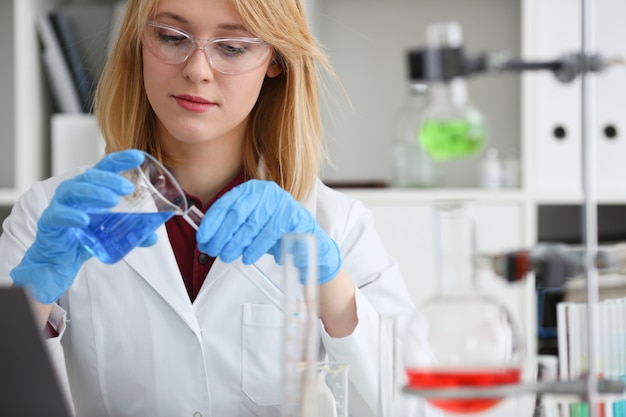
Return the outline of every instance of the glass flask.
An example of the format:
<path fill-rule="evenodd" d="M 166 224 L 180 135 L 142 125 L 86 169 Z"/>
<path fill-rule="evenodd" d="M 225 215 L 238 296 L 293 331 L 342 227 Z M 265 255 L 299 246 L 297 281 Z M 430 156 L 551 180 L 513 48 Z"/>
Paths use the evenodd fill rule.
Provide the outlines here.
<path fill-rule="evenodd" d="M 465 80 L 462 73 L 436 80 L 432 80 L 429 84 L 429 104 L 424 113 L 420 131 L 420 139 L 422 145 L 430 157 L 437 161 L 443 161 L 475 155 L 482 150 L 486 141 L 486 127 L 484 119 L 480 112 L 469 102 Z M 459 24 L 455 22 L 442 23 L 430 25 L 427 29 L 427 42 L 429 47 L 435 49 L 455 49 L 462 48 L 462 32 Z"/>
<path fill-rule="evenodd" d="M 426 84 L 412 83 L 408 86 L 408 94 L 400 107 L 394 120 L 392 129 L 394 137 L 392 152 L 393 186 L 401 188 L 428 188 L 437 186 L 440 181 L 440 168 L 436 162 L 430 158 L 422 146 L 419 135 L 420 126 L 424 111 L 428 103 L 428 92 Z"/>
<path fill-rule="evenodd" d="M 433 82 L 430 86 L 430 104 L 424 113 L 423 122 L 420 129 L 420 139 L 422 145 L 430 157 L 437 161 L 444 161 L 478 154 L 483 148 L 486 141 L 486 129 L 485 122 L 480 112 L 468 102 L 465 81 L 461 77 L 445 82 Z"/>
<path fill-rule="evenodd" d="M 416 322 L 405 342 L 404 361 L 409 391 L 430 390 L 457 388 L 487 388 L 520 382 L 524 352 L 521 334 L 507 308 L 492 298 L 480 293 L 476 285 L 475 249 L 473 225 L 464 205 L 458 201 L 435 204 L 435 248 L 439 285 L 439 292 L 421 305 L 420 312 L 424 315 L 427 324 L 422 321 Z M 459 413 L 471 413 L 484 411 L 499 403 L 502 398 L 450 398 L 426 396 L 426 400 L 432 405 L 445 411 Z M 431 357 L 417 353 L 424 347 L 416 345 L 410 334 L 421 332 L 426 324 Z"/>

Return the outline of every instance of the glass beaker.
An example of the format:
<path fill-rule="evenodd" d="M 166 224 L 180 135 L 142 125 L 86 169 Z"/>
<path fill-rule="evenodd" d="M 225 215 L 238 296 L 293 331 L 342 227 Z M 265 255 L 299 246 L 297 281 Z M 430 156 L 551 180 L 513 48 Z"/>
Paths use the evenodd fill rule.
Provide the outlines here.
<path fill-rule="evenodd" d="M 436 204 L 435 235 L 435 245 L 439 275 L 439 293 L 422 304 L 420 309 L 427 321 L 429 346 L 434 357 L 415 354 L 421 347 L 413 346 L 415 338 L 408 337 L 405 342 L 405 365 L 409 390 L 428 390 L 450 388 L 486 388 L 518 383 L 521 377 L 524 349 L 519 329 L 506 307 L 480 292 L 476 287 L 475 248 L 473 224 L 466 211 L 465 205 L 459 201 Z M 428 402 L 442 410 L 460 413 L 472 413 L 489 409 L 500 402 L 502 398 L 468 398 L 458 399 L 426 397 Z M 424 322 L 419 322 L 415 325 L 423 328 Z"/>
<path fill-rule="evenodd" d="M 145 160 L 140 166 L 120 173 L 135 185 L 135 193 L 120 198 L 120 202 L 115 208 L 88 214 L 92 219 L 89 225 L 82 229 L 74 229 L 77 238 L 95 257 L 106 263 L 111 264 L 120 260 L 172 216 L 180 214 L 196 231 L 205 215 L 195 205 L 189 206 L 185 193 L 173 174 L 159 161 L 144 151 Z M 284 309 L 283 289 L 255 265 L 247 267 L 239 260 L 231 263 L 276 306 L 280 309 Z"/>
<path fill-rule="evenodd" d="M 143 152 L 145 161 L 137 167 L 120 173 L 135 185 L 135 191 L 131 194 L 121 197 L 118 205 L 111 209 L 90 213 L 91 222 L 83 229 L 75 228 L 74 232 L 79 241 L 97 258 L 108 265 L 118 262 L 160 226 L 173 216 L 182 216 L 196 231 L 205 215 L 195 206 L 189 206 L 185 193 L 173 174 L 160 162 L 147 152 Z M 284 309 L 283 290 L 254 264 L 249 268 L 239 260 L 233 262 L 233 266 L 238 269 L 275 305 L 282 310 Z"/>
<path fill-rule="evenodd" d="M 161 163 L 149 154 L 144 152 L 144 162 L 138 167 L 120 173 L 135 185 L 134 193 L 120 197 L 119 203 L 111 209 L 89 212 L 90 222 L 86 227 L 74 229 L 75 234 L 81 243 L 97 258 L 108 265 L 117 262 L 145 239 L 167 220 L 177 214 L 183 214 L 191 219 L 184 193 L 177 181 Z"/>
<path fill-rule="evenodd" d="M 313 407 L 311 417 L 348 417 L 348 379 L 349 365 L 342 362 L 324 361 L 313 364 L 316 381 L 315 396 L 313 400 Z"/>

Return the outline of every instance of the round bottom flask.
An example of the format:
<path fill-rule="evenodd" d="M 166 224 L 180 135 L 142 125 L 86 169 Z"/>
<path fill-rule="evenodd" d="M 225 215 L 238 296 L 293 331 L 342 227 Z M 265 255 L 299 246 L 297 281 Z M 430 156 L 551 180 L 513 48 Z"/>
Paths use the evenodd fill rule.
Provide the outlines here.
<path fill-rule="evenodd" d="M 462 388 L 466 389 L 495 387 L 505 384 L 514 384 L 520 381 L 523 353 L 523 345 L 518 328 L 507 308 L 495 300 L 480 293 L 475 285 L 474 226 L 462 203 L 441 203 L 436 206 L 435 241 L 439 278 L 439 292 L 419 307 L 427 322 L 428 342 L 432 355 L 423 355 L 423 346 L 412 346 L 411 332 L 424 331 L 424 320 L 415 323 L 415 328 L 409 330 L 409 336 L 406 341 L 404 363 L 407 376 L 409 391 L 434 390 Z M 472 413 L 486 410 L 500 402 L 503 398 L 467 397 L 452 398 L 426 395 L 426 401 L 443 410 L 458 413 Z"/>

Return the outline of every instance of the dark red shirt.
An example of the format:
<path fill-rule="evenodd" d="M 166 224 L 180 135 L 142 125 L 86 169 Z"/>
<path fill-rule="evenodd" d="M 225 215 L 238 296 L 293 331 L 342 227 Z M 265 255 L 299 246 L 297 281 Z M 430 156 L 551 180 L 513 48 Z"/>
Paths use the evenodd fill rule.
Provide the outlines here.
<path fill-rule="evenodd" d="M 184 220 L 182 216 L 175 216 L 165 223 L 171 245 L 174 253 L 187 291 L 192 302 L 195 300 L 204 281 L 215 259 L 207 254 L 203 253 L 198 250 L 196 238 L 196 231 Z M 246 178 L 243 170 L 230 182 L 211 200 L 201 207 L 201 210 L 204 214 L 212 204 L 221 196 L 234 187 L 244 182 Z M 196 197 L 186 193 L 189 205 L 201 206 L 201 201 Z"/>

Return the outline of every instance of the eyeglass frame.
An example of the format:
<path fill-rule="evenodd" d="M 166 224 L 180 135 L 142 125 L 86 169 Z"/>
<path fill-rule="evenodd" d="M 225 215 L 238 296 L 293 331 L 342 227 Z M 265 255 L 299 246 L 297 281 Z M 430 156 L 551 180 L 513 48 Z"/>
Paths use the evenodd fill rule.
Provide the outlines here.
<path fill-rule="evenodd" d="M 256 37 L 218 37 L 202 39 L 177 27 L 151 20 L 147 20 L 145 26 L 159 29 L 159 28 L 173 31 L 181 35 L 186 37 L 193 42 L 193 49 L 179 62 L 173 62 L 163 58 L 158 54 L 152 51 L 150 47 L 147 48 L 156 58 L 167 64 L 176 65 L 186 62 L 193 54 L 197 50 L 201 50 L 204 54 L 211 67 L 215 70 L 223 74 L 230 75 L 239 75 L 254 70 L 262 65 L 263 60 L 260 60 L 258 65 L 240 72 L 225 72 L 214 66 L 213 57 L 209 53 L 208 46 L 218 42 L 230 41 L 234 41 L 255 44 L 259 44 L 266 47 L 268 53 L 271 48 L 271 44 L 260 38 Z"/>

